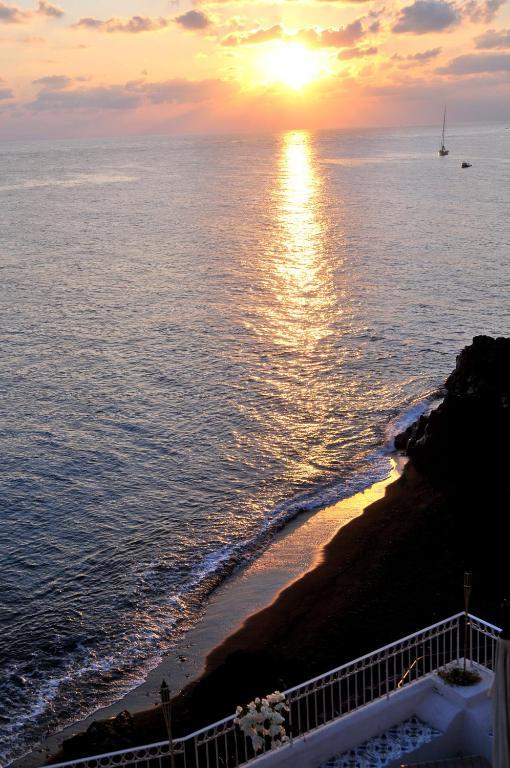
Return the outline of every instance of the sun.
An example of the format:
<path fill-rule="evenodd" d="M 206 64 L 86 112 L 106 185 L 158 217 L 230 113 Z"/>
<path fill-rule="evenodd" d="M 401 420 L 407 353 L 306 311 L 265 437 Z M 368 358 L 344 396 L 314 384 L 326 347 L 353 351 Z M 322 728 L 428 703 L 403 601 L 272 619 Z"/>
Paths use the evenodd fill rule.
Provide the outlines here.
<path fill-rule="evenodd" d="M 297 42 L 276 41 L 260 55 L 257 62 L 258 68 L 265 84 L 281 84 L 293 90 L 300 90 L 323 75 L 323 65 L 319 53 L 311 50 L 301 43 Z"/>

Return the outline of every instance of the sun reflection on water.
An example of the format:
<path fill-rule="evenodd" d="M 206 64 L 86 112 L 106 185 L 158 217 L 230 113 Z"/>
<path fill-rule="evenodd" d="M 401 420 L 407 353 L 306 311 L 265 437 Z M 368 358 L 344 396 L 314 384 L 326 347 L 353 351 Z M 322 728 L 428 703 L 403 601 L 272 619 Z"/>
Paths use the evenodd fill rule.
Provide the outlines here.
<path fill-rule="evenodd" d="M 332 278 L 327 257 L 325 242 L 325 224 L 322 200 L 323 179 L 318 170 L 311 137 L 307 131 L 293 131 L 283 135 L 279 160 L 279 172 L 274 196 L 276 204 L 275 217 L 278 230 L 278 250 L 274 266 L 275 274 L 274 288 L 275 304 L 271 313 L 276 342 L 305 350 L 327 336 L 331 331 L 328 320 L 336 302 L 332 292 Z"/>
<path fill-rule="evenodd" d="M 268 226 L 257 261 L 257 285 L 253 292 L 249 315 L 250 330 L 267 351 L 263 364 L 253 371 L 257 388 L 274 404 L 271 421 L 260 423 L 258 409 L 254 406 L 249 415 L 261 428 L 254 437 L 272 459 L 277 458 L 285 468 L 285 477 L 301 485 L 333 470 L 330 446 L 335 440 L 334 428 L 338 394 L 330 384 L 338 362 L 335 352 L 342 308 L 342 289 L 336 284 L 334 271 L 339 261 L 338 252 L 332 258 L 328 237 L 328 218 L 322 166 L 317 159 L 313 136 L 305 131 L 291 131 L 280 136 L 275 171 L 267 213 Z"/>

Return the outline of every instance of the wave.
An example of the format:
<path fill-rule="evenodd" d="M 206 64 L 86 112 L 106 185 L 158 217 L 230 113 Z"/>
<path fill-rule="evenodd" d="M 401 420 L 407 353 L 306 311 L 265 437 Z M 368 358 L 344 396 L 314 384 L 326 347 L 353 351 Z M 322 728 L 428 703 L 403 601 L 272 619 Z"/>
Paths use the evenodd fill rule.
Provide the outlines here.
<path fill-rule="evenodd" d="M 417 399 L 411 401 L 406 408 L 392 419 L 388 424 L 385 431 L 385 440 L 386 444 L 390 450 L 394 450 L 394 441 L 396 436 L 403 432 L 422 416 L 427 414 L 439 405 L 443 398 L 442 390 L 431 390 L 431 391 Z"/>
<path fill-rule="evenodd" d="M 435 389 L 418 398 L 411 400 L 389 422 L 384 432 L 384 440 L 382 445 L 361 460 L 362 468 L 346 478 L 338 478 L 327 483 L 317 484 L 313 489 L 300 493 L 280 502 L 267 513 L 258 532 L 245 541 L 230 545 L 226 545 L 206 555 L 192 571 L 182 590 L 172 596 L 176 599 L 182 598 L 183 593 L 207 585 L 212 589 L 236 568 L 245 564 L 259 554 L 262 548 L 272 540 L 273 536 L 299 515 L 313 512 L 338 502 L 366 489 L 389 476 L 391 469 L 390 455 L 394 450 L 394 439 L 397 434 L 404 430 L 421 416 L 431 410 L 441 399 Z M 154 566 L 143 573 L 144 577 L 150 576 L 154 571 Z"/>
<path fill-rule="evenodd" d="M 94 674 L 98 680 L 112 672 L 121 672 L 122 679 L 101 694 L 98 689 L 94 702 L 58 724 L 59 730 L 80 718 L 89 716 L 100 707 L 108 705 L 141 684 L 145 677 L 200 619 L 206 598 L 228 576 L 258 556 L 273 541 L 274 535 L 299 515 L 313 512 L 349 497 L 388 477 L 391 470 L 391 459 L 395 436 L 438 403 L 438 392 L 429 392 L 424 397 L 410 401 L 387 424 L 382 445 L 362 459 L 359 470 L 349 476 L 316 486 L 312 489 L 284 500 L 267 512 L 257 533 L 245 541 L 221 547 L 203 557 L 190 572 L 188 578 L 177 589 L 169 584 L 165 599 L 153 607 L 156 614 L 163 604 L 167 610 L 158 613 L 159 627 L 151 616 L 151 628 L 132 635 L 129 639 L 129 644 L 99 657 L 79 644 L 57 676 L 48 676 L 38 687 L 30 703 L 26 701 L 17 717 L 5 731 L 7 737 L 0 759 L 12 759 L 20 754 L 20 739 L 27 724 L 41 722 L 54 705 L 65 686 L 78 685 L 81 679 L 94 686 Z M 154 563 L 140 573 L 140 580 L 159 594 L 164 586 L 165 573 Z M 187 603 L 193 601 L 194 611 L 187 610 Z M 169 614 L 169 607 L 174 608 L 178 617 Z M 23 751 L 32 745 L 25 740 Z M 41 728 L 40 737 L 47 727 L 46 723 Z"/>

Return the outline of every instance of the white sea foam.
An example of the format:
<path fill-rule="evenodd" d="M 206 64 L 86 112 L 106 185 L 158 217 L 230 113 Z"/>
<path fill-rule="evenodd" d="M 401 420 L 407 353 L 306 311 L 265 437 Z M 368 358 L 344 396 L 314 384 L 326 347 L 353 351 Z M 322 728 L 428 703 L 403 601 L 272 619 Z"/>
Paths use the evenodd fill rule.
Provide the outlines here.
<path fill-rule="evenodd" d="M 386 428 L 385 433 L 386 443 L 390 449 L 394 449 L 394 441 L 396 436 L 403 432 L 423 415 L 427 414 L 438 406 L 441 402 L 443 398 L 440 391 L 434 390 L 412 402 L 400 413 L 389 422 Z"/>

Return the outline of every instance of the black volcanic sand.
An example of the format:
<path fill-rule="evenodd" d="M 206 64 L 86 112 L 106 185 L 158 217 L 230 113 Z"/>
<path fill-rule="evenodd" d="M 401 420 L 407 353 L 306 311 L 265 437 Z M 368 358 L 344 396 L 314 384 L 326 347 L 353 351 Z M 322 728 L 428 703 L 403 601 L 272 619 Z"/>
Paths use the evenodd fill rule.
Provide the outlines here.
<path fill-rule="evenodd" d="M 510 594 L 510 538 L 502 533 L 510 507 L 510 340 L 479 337 L 457 359 L 457 368 L 447 382 L 445 400 L 431 416 L 422 418 L 396 442 L 411 458 L 400 479 L 388 487 L 384 498 L 368 506 L 362 515 L 345 526 L 325 548 L 322 563 L 286 588 L 271 605 L 253 616 L 209 655 L 205 673 L 174 700 L 175 735 L 182 735 L 232 713 L 236 705 L 277 689 L 285 689 L 463 609 L 463 571 L 473 571 L 472 612 L 498 624 L 501 600 Z M 91 726 L 86 733 L 67 740 L 59 760 L 163 739 L 166 735 L 159 707 L 128 718 L 121 728 L 112 721 Z"/>

